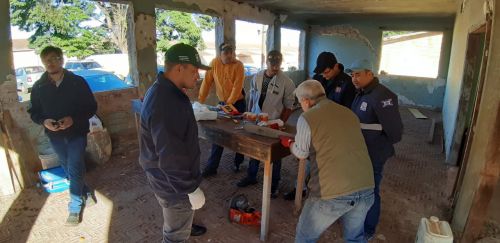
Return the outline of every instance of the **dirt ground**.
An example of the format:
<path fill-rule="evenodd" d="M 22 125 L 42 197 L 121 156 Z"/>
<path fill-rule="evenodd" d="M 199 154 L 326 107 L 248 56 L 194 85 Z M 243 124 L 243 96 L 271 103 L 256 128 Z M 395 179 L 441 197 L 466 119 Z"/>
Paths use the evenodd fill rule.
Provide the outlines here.
<path fill-rule="evenodd" d="M 0 242 L 155 242 L 159 242 L 161 238 L 162 215 L 160 207 L 148 186 L 144 173 L 137 162 L 138 152 L 137 144 L 134 138 L 130 139 L 115 150 L 112 159 L 104 165 L 90 168 L 87 177 L 88 184 L 97 191 L 98 205 L 85 210 L 82 223 L 76 227 L 65 227 L 64 222 L 67 216 L 66 207 L 68 200 L 68 193 L 48 194 L 37 188 L 27 189 L 17 195 L 6 197 L 0 197 Z M 403 141 L 396 145 L 396 155 L 386 163 L 381 189 L 382 201 L 382 216 L 376 239 L 372 242 L 414 242 L 420 218 L 434 215 L 447 220 L 451 212 L 449 200 L 457 170 L 443 164 L 444 158 L 439 140 L 433 144 L 427 143 L 427 136 L 431 123 L 430 119 L 424 120 L 416 120 L 406 108 L 401 108 L 405 129 Z M 236 187 L 236 182 L 246 174 L 247 158 L 239 173 L 232 172 L 231 167 L 234 153 L 225 150 L 217 176 L 203 181 L 201 186 L 206 196 L 206 205 L 195 214 L 195 223 L 205 225 L 209 231 L 203 236 L 190 238 L 189 242 L 259 242 L 260 228 L 233 224 L 228 221 L 229 200 L 235 194 L 244 193 L 248 196 L 253 206 L 260 209 L 262 184 L 262 165 L 259 172 L 259 184 L 243 189 Z M 270 230 L 268 242 L 293 242 L 298 217 L 293 214 L 293 202 L 283 200 L 282 195 L 293 187 L 297 172 L 297 161 L 290 155 L 283 162 L 280 198 L 271 200 Z M 342 242 L 340 226 L 336 223 L 322 235 L 320 242 Z M 210 144 L 203 140 L 199 140 L 202 150 L 201 163 L 203 168 L 209 153 Z M 441 113 L 421 110 L 428 117 L 440 117 Z M 298 114 L 294 114 L 292 121 L 296 120 Z"/>

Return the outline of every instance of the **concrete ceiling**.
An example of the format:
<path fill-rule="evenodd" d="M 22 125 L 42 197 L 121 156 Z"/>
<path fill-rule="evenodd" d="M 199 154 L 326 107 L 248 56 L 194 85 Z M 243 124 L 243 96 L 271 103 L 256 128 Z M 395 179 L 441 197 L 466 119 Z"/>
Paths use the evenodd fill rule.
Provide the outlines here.
<path fill-rule="evenodd" d="M 330 16 L 363 15 L 369 16 L 374 15 L 405 16 L 432 16 L 441 17 L 454 15 L 457 9 L 457 0 L 234 0 L 234 1 L 247 3 L 274 11 L 281 14 L 285 14 L 302 19 L 312 19 Z"/>

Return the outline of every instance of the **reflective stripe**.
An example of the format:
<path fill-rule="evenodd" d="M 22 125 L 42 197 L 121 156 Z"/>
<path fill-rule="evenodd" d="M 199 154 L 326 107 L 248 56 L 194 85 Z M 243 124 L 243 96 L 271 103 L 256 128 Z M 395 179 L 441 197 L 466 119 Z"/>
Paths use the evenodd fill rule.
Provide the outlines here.
<path fill-rule="evenodd" d="M 373 130 L 382 131 L 383 129 L 381 124 L 370 124 L 360 123 L 362 131 L 363 130 Z"/>

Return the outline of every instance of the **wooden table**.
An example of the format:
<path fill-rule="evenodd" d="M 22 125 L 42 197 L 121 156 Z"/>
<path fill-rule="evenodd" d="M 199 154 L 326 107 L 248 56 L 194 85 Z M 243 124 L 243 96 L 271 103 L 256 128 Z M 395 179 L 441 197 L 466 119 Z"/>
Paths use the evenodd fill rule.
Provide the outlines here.
<path fill-rule="evenodd" d="M 268 236 L 270 208 L 271 182 L 272 180 L 272 161 L 277 160 L 290 155 L 290 149 L 282 146 L 279 139 L 262 136 L 250 133 L 240 128 L 242 124 L 236 124 L 230 119 L 225 118 L 212 121 L 198 121 L 199 137 L 252 158 L 262 161 L 264 164 L 264 175 L 262 199 L 262 212 L 260 240 L 265 241 Z M 298 182 L 296 192 L 302 192 L 305 169 L 305 161 L 301 160 L 299 164 Z M 303 193 L 296 193 L 295 204 L 295 210 L 296 214 L 300 211 Z M 295 134 L 295 128 L 289 127 L 286 132 Z"/>
<path fill-rule="evenodd" d="M 272 174 L 272 161 L 285 157 L 290 155 L 290 150 L 282 146 L 279 139 L 275 138 L 271 138 L 254 134 L 247 132 L 241 128 L 242 123 L 235 124 L 232 119 L 223 118 L 212 121 L 199 121 L 198 124 L 199 137 L 252 158 L 262 161 L 264 164 L 264 175 L 262 201 L 262 212 L 260 240 L 265 241 L 267 237 L 269 228 L 270 202 Z M 296 215 L 300 211 L 302 199 L 302 193 L 305 169 L 305 161 L 300 159 L 299 164 L 298 180 L 296 189 L 295 208 Z M 137 128 L 139 128 L 140 120 L 140 101 L 132 100 L 132 106 L 135 114 Z M 286 132 L 295 134 L 295 128 L 289 127 Z"/>

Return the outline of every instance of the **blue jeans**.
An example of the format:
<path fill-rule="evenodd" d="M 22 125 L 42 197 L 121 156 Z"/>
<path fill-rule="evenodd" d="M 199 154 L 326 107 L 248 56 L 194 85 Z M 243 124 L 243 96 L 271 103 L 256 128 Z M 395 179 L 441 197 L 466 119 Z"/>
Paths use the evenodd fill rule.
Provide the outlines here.
<path fill-rule="evenodd" d="M 86 185 L 84 181 L 85 172 L 86 170 L 84 156 L 85 150 L 87 143 L 87 138 L 85 134 L 84 136 L 78 136 L 70 138 L 57 137 L 49 138 L 51 144 L 57 155 L 58 155 L 59 161 L 67 176 L 70 182 L 70 201 L 68 207 L 69 213 L 80 213 L 82 208 L 85 196 L 89 193 L 89 189 Z"/>
<path fill-rule="evenodd" d="M 209 157 L 207 166 L 206 166 L 205 170 L 210 170 L 215 171 L 218 169 L 221 158 L 223 153 L 224 147 L 220 146 L 216 144 L 213 144 L 211 149 L 211 153 Z M 246 103 L 244 99 L 240 99 L 232 105 L 241 113 L 245 112 L 246 110 Z M 239 166 L 244 160 L 244 156 L 240 153 L 236 153 L 235 155 L 234 162 L 235 166 Z"/>
<path fill-rule="evenodd" d="M 272 177 L 271 192 L 275 192 L 278 188 L 281 175 L 281 160 L 277 160 L 272 162 L 273 169 L 272 172 Z M 259 165 L 260 161 L 253 159 L 252 158 L 249 162 L 249 166 L 247 170 L 247 177 L 252 180 L 256 180 L 258 171 L 259 169 Z"/>
<path fill-rule="evenodd" d="M 373 189 L 367 189 L 344 196 L 339 197 L 332 199 L 325 200 L 317 198 L 310 198 L 306 200 L 304 207 L 300 216 L 296 231 L 295 243 L 302 243 L 317 242 L 323 232 L 340 217 L 343 227 L 343 237 L 345 242 L 367 242 L 364 233 L 364 222 L 366 214 L 373 203 L 374 199 Z"/>
<path fill-rule="evenodd" d="M 366 217 L 364 226 L 365 228 L 365 233 L 367 236 L 371 236 L 375 234 L 377 225 L 378 225 L 380 216 L 381 206 L 381 199 L 379 194 L 380 190 L 380 184 L 383 177 L 382 173 L 384 167 L 385 161 L 378 161 L 372 160 L 374 175 L 375 188 L 374 189 L 374 202 L 372 206 L 368 212 Z"/>

